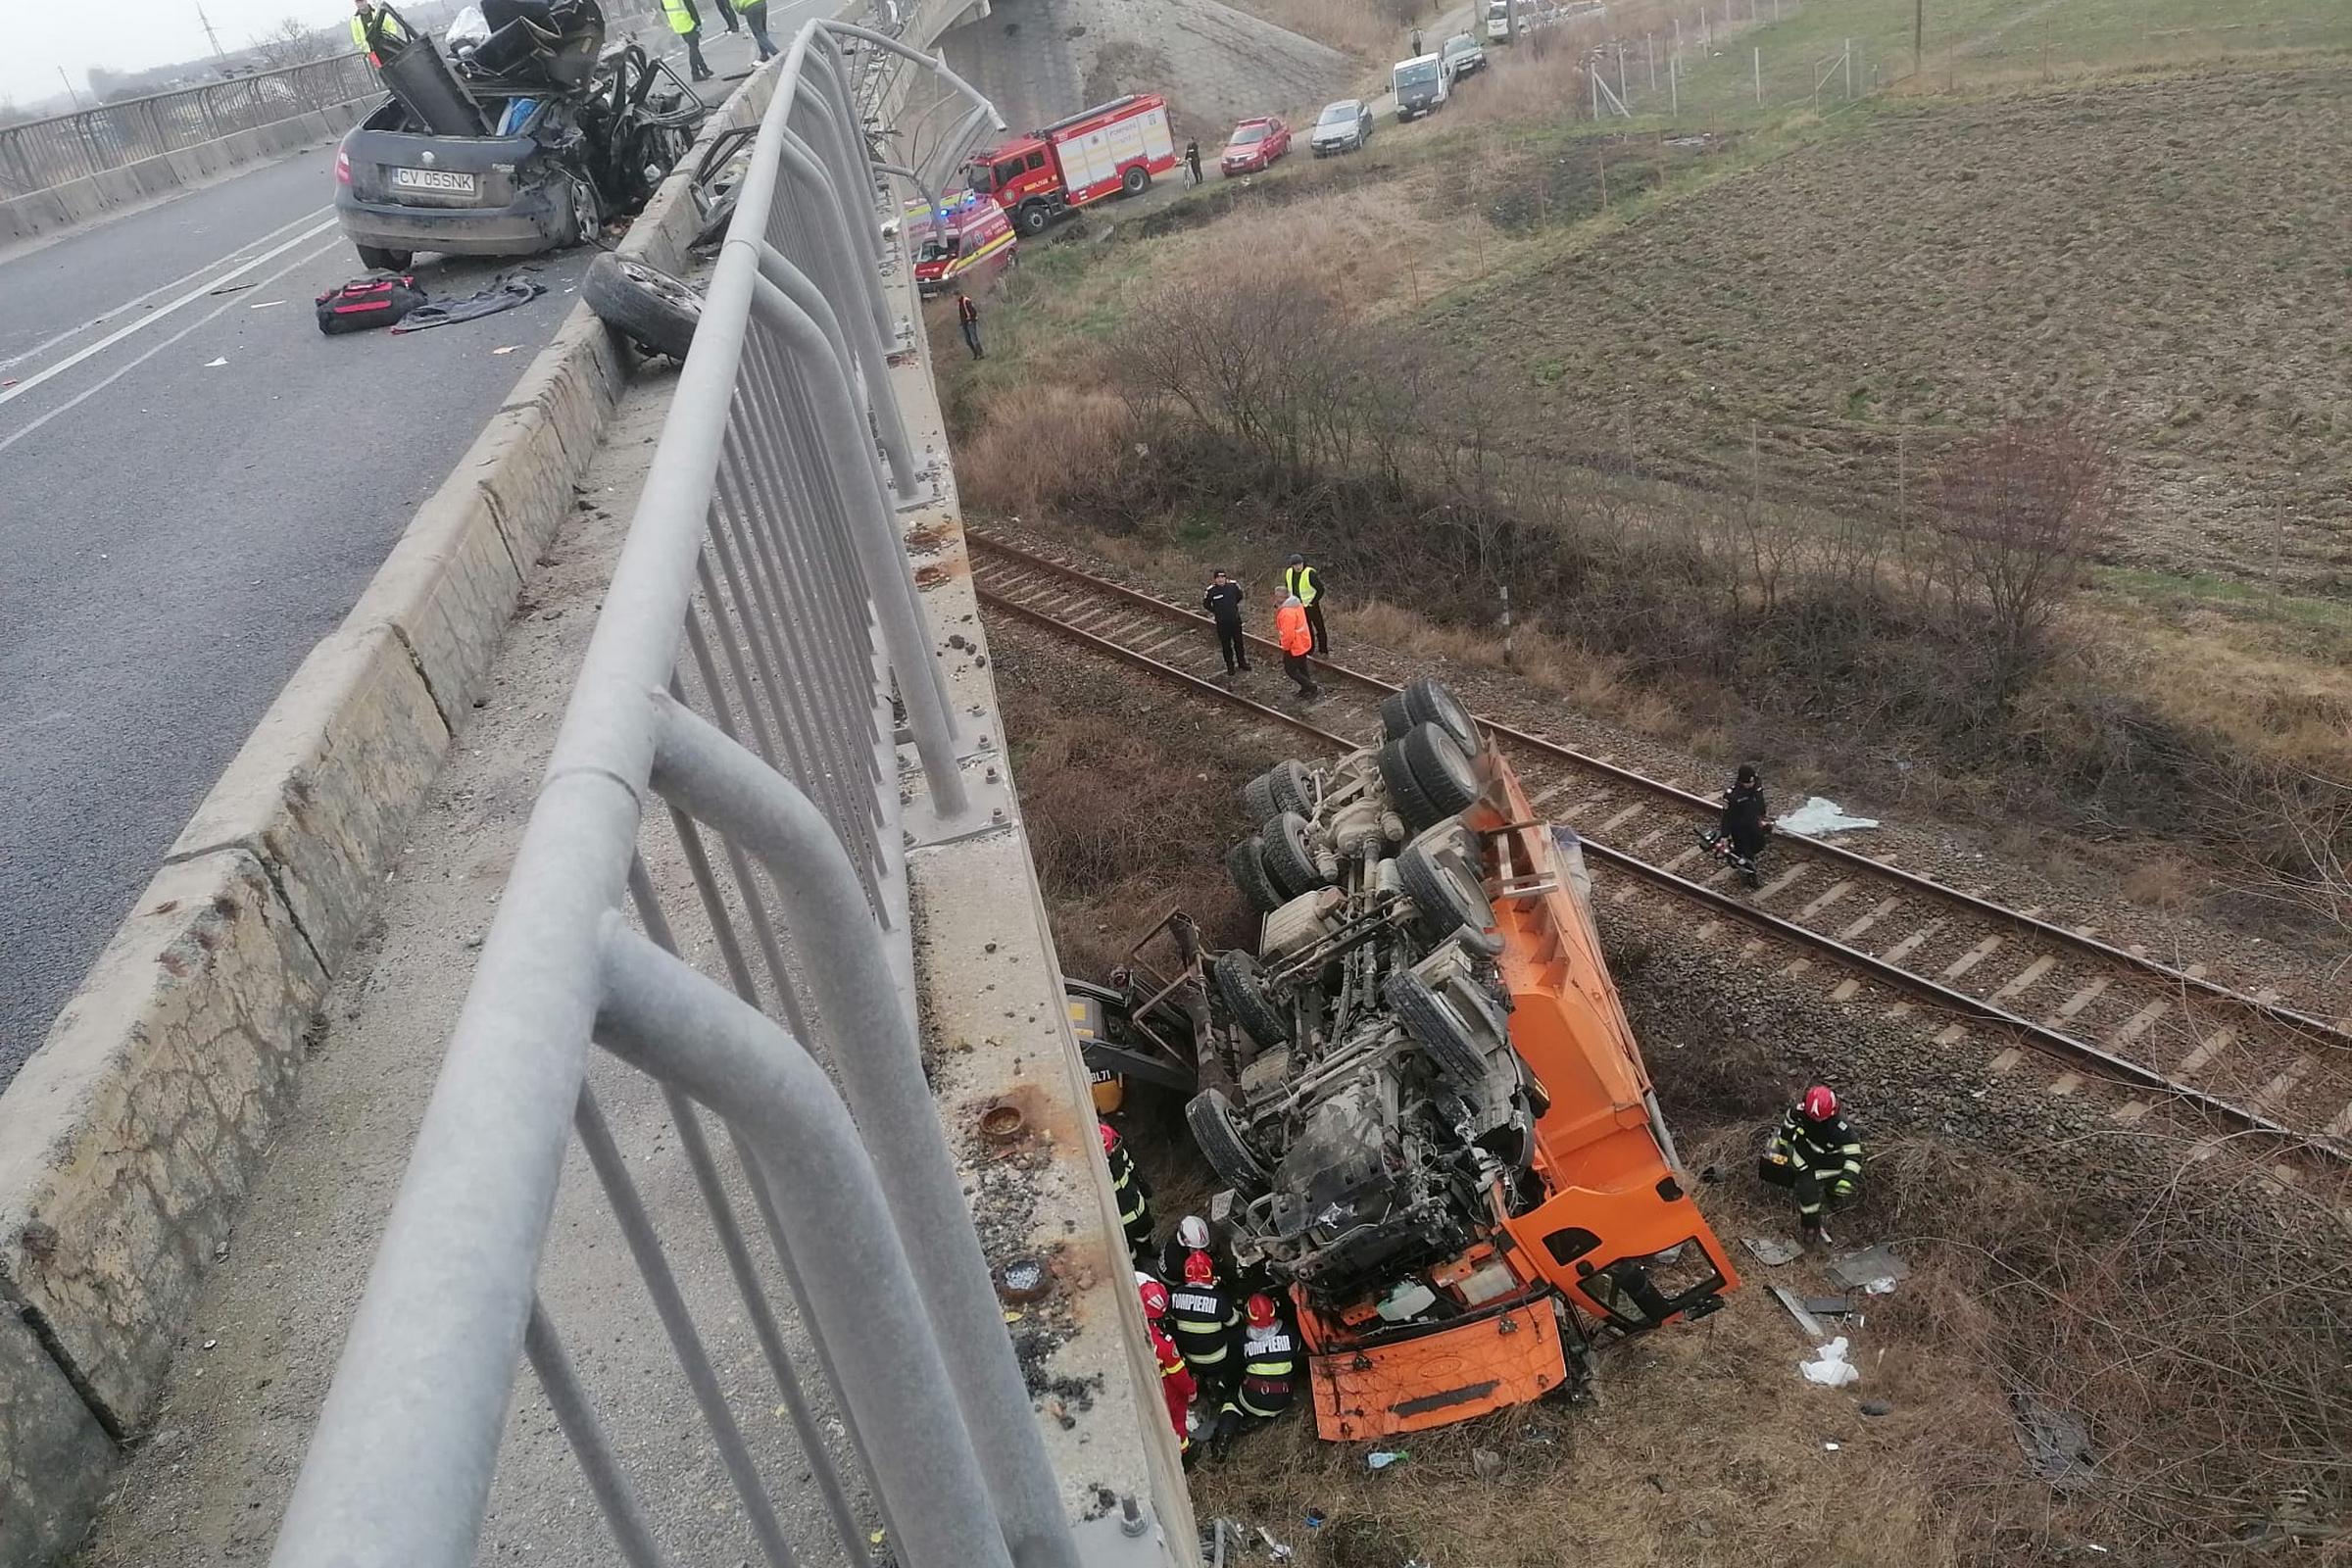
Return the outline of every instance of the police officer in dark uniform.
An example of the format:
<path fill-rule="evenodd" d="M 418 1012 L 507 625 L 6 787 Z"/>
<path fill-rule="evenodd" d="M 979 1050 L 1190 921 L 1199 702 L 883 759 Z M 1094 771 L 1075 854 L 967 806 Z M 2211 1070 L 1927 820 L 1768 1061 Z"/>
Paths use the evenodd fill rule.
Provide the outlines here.
<path fill-rule="evenodd" d="M 1229 675 L 1250 670 L 1242 608 L 1245 590 L 1222 569 L 1215 571 L 1202 600 L 1203 609 L 1213 619 L 1226 671 Z"/>

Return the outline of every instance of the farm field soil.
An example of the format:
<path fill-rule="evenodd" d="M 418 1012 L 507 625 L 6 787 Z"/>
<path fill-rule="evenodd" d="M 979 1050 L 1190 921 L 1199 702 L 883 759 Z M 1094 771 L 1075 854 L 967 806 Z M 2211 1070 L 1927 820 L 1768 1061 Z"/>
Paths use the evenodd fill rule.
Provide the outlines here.
<path fill-rule="evenodd" d="M 1661 476 L 1891 514 L 1947 439 L 2014 416 L 2078 410 L 2105 422 L 2123 449 L 2132 529 L 2114 548 L 2120 563 L 2162 572 L 2223 574 L 2327 593 L 2352 585 L 2352 419 L 2338 396 L 2346 351 L 2340 171 L 2352 162 L 2352 84 L 2339 68 L 2150 79 L 1948 105 L 1873 104 L 1854 127 L 1657 210 L 1614 234 L 1500 271 L 1451 300 L 1438 323 L 1481 376 L 1518 384 L 1531 404 L 1518 440 L 1527 456 L 1630 462 Z"/>

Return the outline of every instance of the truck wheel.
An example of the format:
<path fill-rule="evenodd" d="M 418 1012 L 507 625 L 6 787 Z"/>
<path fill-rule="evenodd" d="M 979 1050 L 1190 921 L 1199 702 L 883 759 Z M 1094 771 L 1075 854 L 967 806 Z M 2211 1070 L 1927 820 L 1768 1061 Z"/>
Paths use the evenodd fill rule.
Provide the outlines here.
<path fill-rule="evenodd" d="M 1251 808 L 1252 820 L 1262 823 L 1287 811 L 1311 818 L 1314 813 L 1315 804 L 1312 775 L 1303 763 L 1295 759 L 1287 759 L 1257 777 L 1245 792 L 1245 804 Z M 1262 801 L 1264 810 L 1257 809 Z"/>
<path fill-rule="evenodd" d="M 649 353 L 663 354 L 683 363 L 694 339 L 703 301 L 698 291 L 673 275 L 634 260 L 604 251 L 592 261 L 581 285 L 582 298 L 596 316 L 616 332 L 633 341 Z"/>
<path fill-rule="evenodd" d="M 1051 219 L 1050 210 L 1042 203 L 1031 203 L 1016 210 L 1013 220 L 1015 226 L 1023 237 L 1034 237 L 1044 232 Z"/>
<path fill-rule="evenodd" d="M 1492 957 L 1501 945 L 1494 929 L 1494 909 L 1483 889 L 1450 860 L 1442 860 L 1418 845 L 1407 847 L 1396 858 L 1397 872 L 1404 891 L 1418 911 L 1425 936 L 1438 943 L 1466 930 L 1465 947 Z"/>
<path fill-rule="evenodd" d="M 1290 1033 L 1287 1020 L 1266 993 L 1261 971 L 1254 958 L 1243 950 L 1233 949 L 1220 953 L 1211 964 L 1211 979 L 1216 995 L 1237 1025 L 1258 1046 L 1269 1049 L 1286 1043 Z"/>
<path fill-rule="evenodd" d="M 1307 894 L 1327 885 L 1308 844 L 1306 819 L 1295 812 L 1285 811 L 1275 820 L 1267 823 L 1261 835 L 1263 862 L 1274 883 L 1292 898 Z"/>
<path fill-rule="evenodd" d="M 1141 164 L 1129 167 L 1120 177 L 1124 196 L 1131 197 L 1142 194 L 1151 183 L 1151 173 Z"/>
<path fill-rule="evenodd" d="M 1422 793 L 1441 817 L 1448 817 L 1468 808 L 1479 797 L 1481 789 L 1467 753 L 1445 729 L 1435 722 L 1423 722 L 1396 744 Z"/>
<path fill-rule="evenodd" d="M 414 253 L 410 251 L 358 245 L 357 254 L 363 266 L 370 270 L 398 272 L 407 270 L 412 265 Z"/>
<path fill-rule="evenodd" d="M 1410 1035 L 1448 1082 L 1465 1089 L 1479 1085 L 1487 1078 L 1490 1049 L 1507 1041 L 1507 1030 L 1498 1017 L 1487 1013 L 1466 1018 L 1449 996 L 1441 996 L 1411 971 L 1396 973 L 1384 990 L 1386 999 Z"/>
<path fill-rule="evenodd" d="M 1250 821 L 1262 824 L 1281 814 L 1285 808 L 1275 801 L 1271 771 L 1253 777 L 1244 787 L 1241 798 Z"/>
<path fill-rule="evenodd" d="M 1376 756 L 1376 764 L 1391 804 L 1409 831 L 1417 832 L 1443 819 L 1444 814 L 1438 810 L 1421 788 L 1403 755 L 1402 738 L 1385 743 Z"/>
<path fill-rule="evenodd" d="M 1475 720 L 1449 687 L 1432 677 L 1415 678 L 1398 694 L 1403 711 L 1416 723 L 1435 723 L 1446 732 L 1466 754 L 1475 755 L 1480 748 L 1481 736 Z M 1384 701 L 1384 723 L 1387 717 L 1387 708 Z"/>
<path fill-rule="evenodd" d="M 1186 1121 L 1198 1148 L 1218 1178 L 1245 1199 L 1254 1199 L 1269 1190 L 1272 1178 L 1264 1165 L 1247 1146 L 1234 1122 L 1230 1104 L 1221 1090 L 1209 1089 L 1187 1103 Z"/>
<path fill-rule="evenodd" d="M 1253 837 L 1234 846 L 1227 854 L 1227 867 L 1238 888 L 1252 910 L 1260 914 L 1269 913 L 1286 902 L 1270 876 L 1264 863 L 1260 840 Z"/>
<path fill-rule="evenodd" d="M 1379 709 L 1383 727 L 1384 739 L 1392 741 L 1399 739 L 1413 728 L 1417 722 L 1406 707 L 1404 694 L 1400 691 L 1381 698 Z"/>

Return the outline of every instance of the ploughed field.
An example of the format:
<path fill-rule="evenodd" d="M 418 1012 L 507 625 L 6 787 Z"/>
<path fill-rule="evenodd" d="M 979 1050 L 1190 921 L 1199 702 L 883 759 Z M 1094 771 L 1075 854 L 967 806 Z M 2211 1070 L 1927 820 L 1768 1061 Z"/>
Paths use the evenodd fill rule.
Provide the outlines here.
<path fill-rule="evenodd" d="M 1481 375 L 1517 383 L 1534 406 L 1508 437 L 1531 455 L 1627 462 L 1664 477 L 1886 514 L 1919 504 L 1924 473 L 1942 443 L 2012 416 L 2079 410 L 2106 422 L 2123 453 L 2131 532 L 2113 547 L 2116 560 L 2160 570 L 2258 577 L 2323 592 L 2352 584 L 2352 408 L 2341 397 L 2352 329 L 2345 308 L 2344 170 L 2352 167 L 2352 78 L 2339 68 L 2157 78 L 1932 105 L 1896 100 L 1868 105 L 1850 125 L 1576 250 L 1501 270 L 1457 299 L 1446 330 Z M 1640 167 L 1642 137 L 1624 143 L 1625 174 Z"/>

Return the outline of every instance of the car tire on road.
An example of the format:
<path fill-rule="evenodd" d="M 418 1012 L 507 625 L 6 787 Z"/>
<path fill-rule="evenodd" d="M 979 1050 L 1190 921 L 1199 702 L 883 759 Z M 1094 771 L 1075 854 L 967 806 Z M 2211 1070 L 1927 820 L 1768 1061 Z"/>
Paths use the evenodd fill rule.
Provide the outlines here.
<path fill-rule="evenodd" d="M 1218 999 L 1239 1027 L 1259 1047 L 1270 1049 L 1285 1044 L 1291 1036 L 1287 1020 L 1268 996 L 1257 961 L 1242 949 L 1231 949 L 1219 954 L 1211 963 L 1211 977 Z"/>
<path fill-rule="evenodd" d="M 683 363 L 692 347 L 702 305 L 701 295 L 690 284 L 646 264 L 606 251 L 591 263 L 582 285 L 582 298 L 605 324 L 650 353 L 663 354 Z"/>
<path fill-rule="evenodd" d="M 413 263 L 414 253 L 410 251 L 361 245 L 355 247 L 362 266 L 373 271 L 397 272 L 406 270 Z"/>
<path fill-rule="evenodd" d="M 1245 1199 L 1253 1199 L 1267 1192 L 1272 1180 L 1265 1166 L 1247 1146 L 1234 1122 L 1230 1104 L 1222 1091 L 1213 1088 L 1195 1097 L 1186 1106 L 1186 1122 L 1196 1144 L 1216 1176 Z"/>

